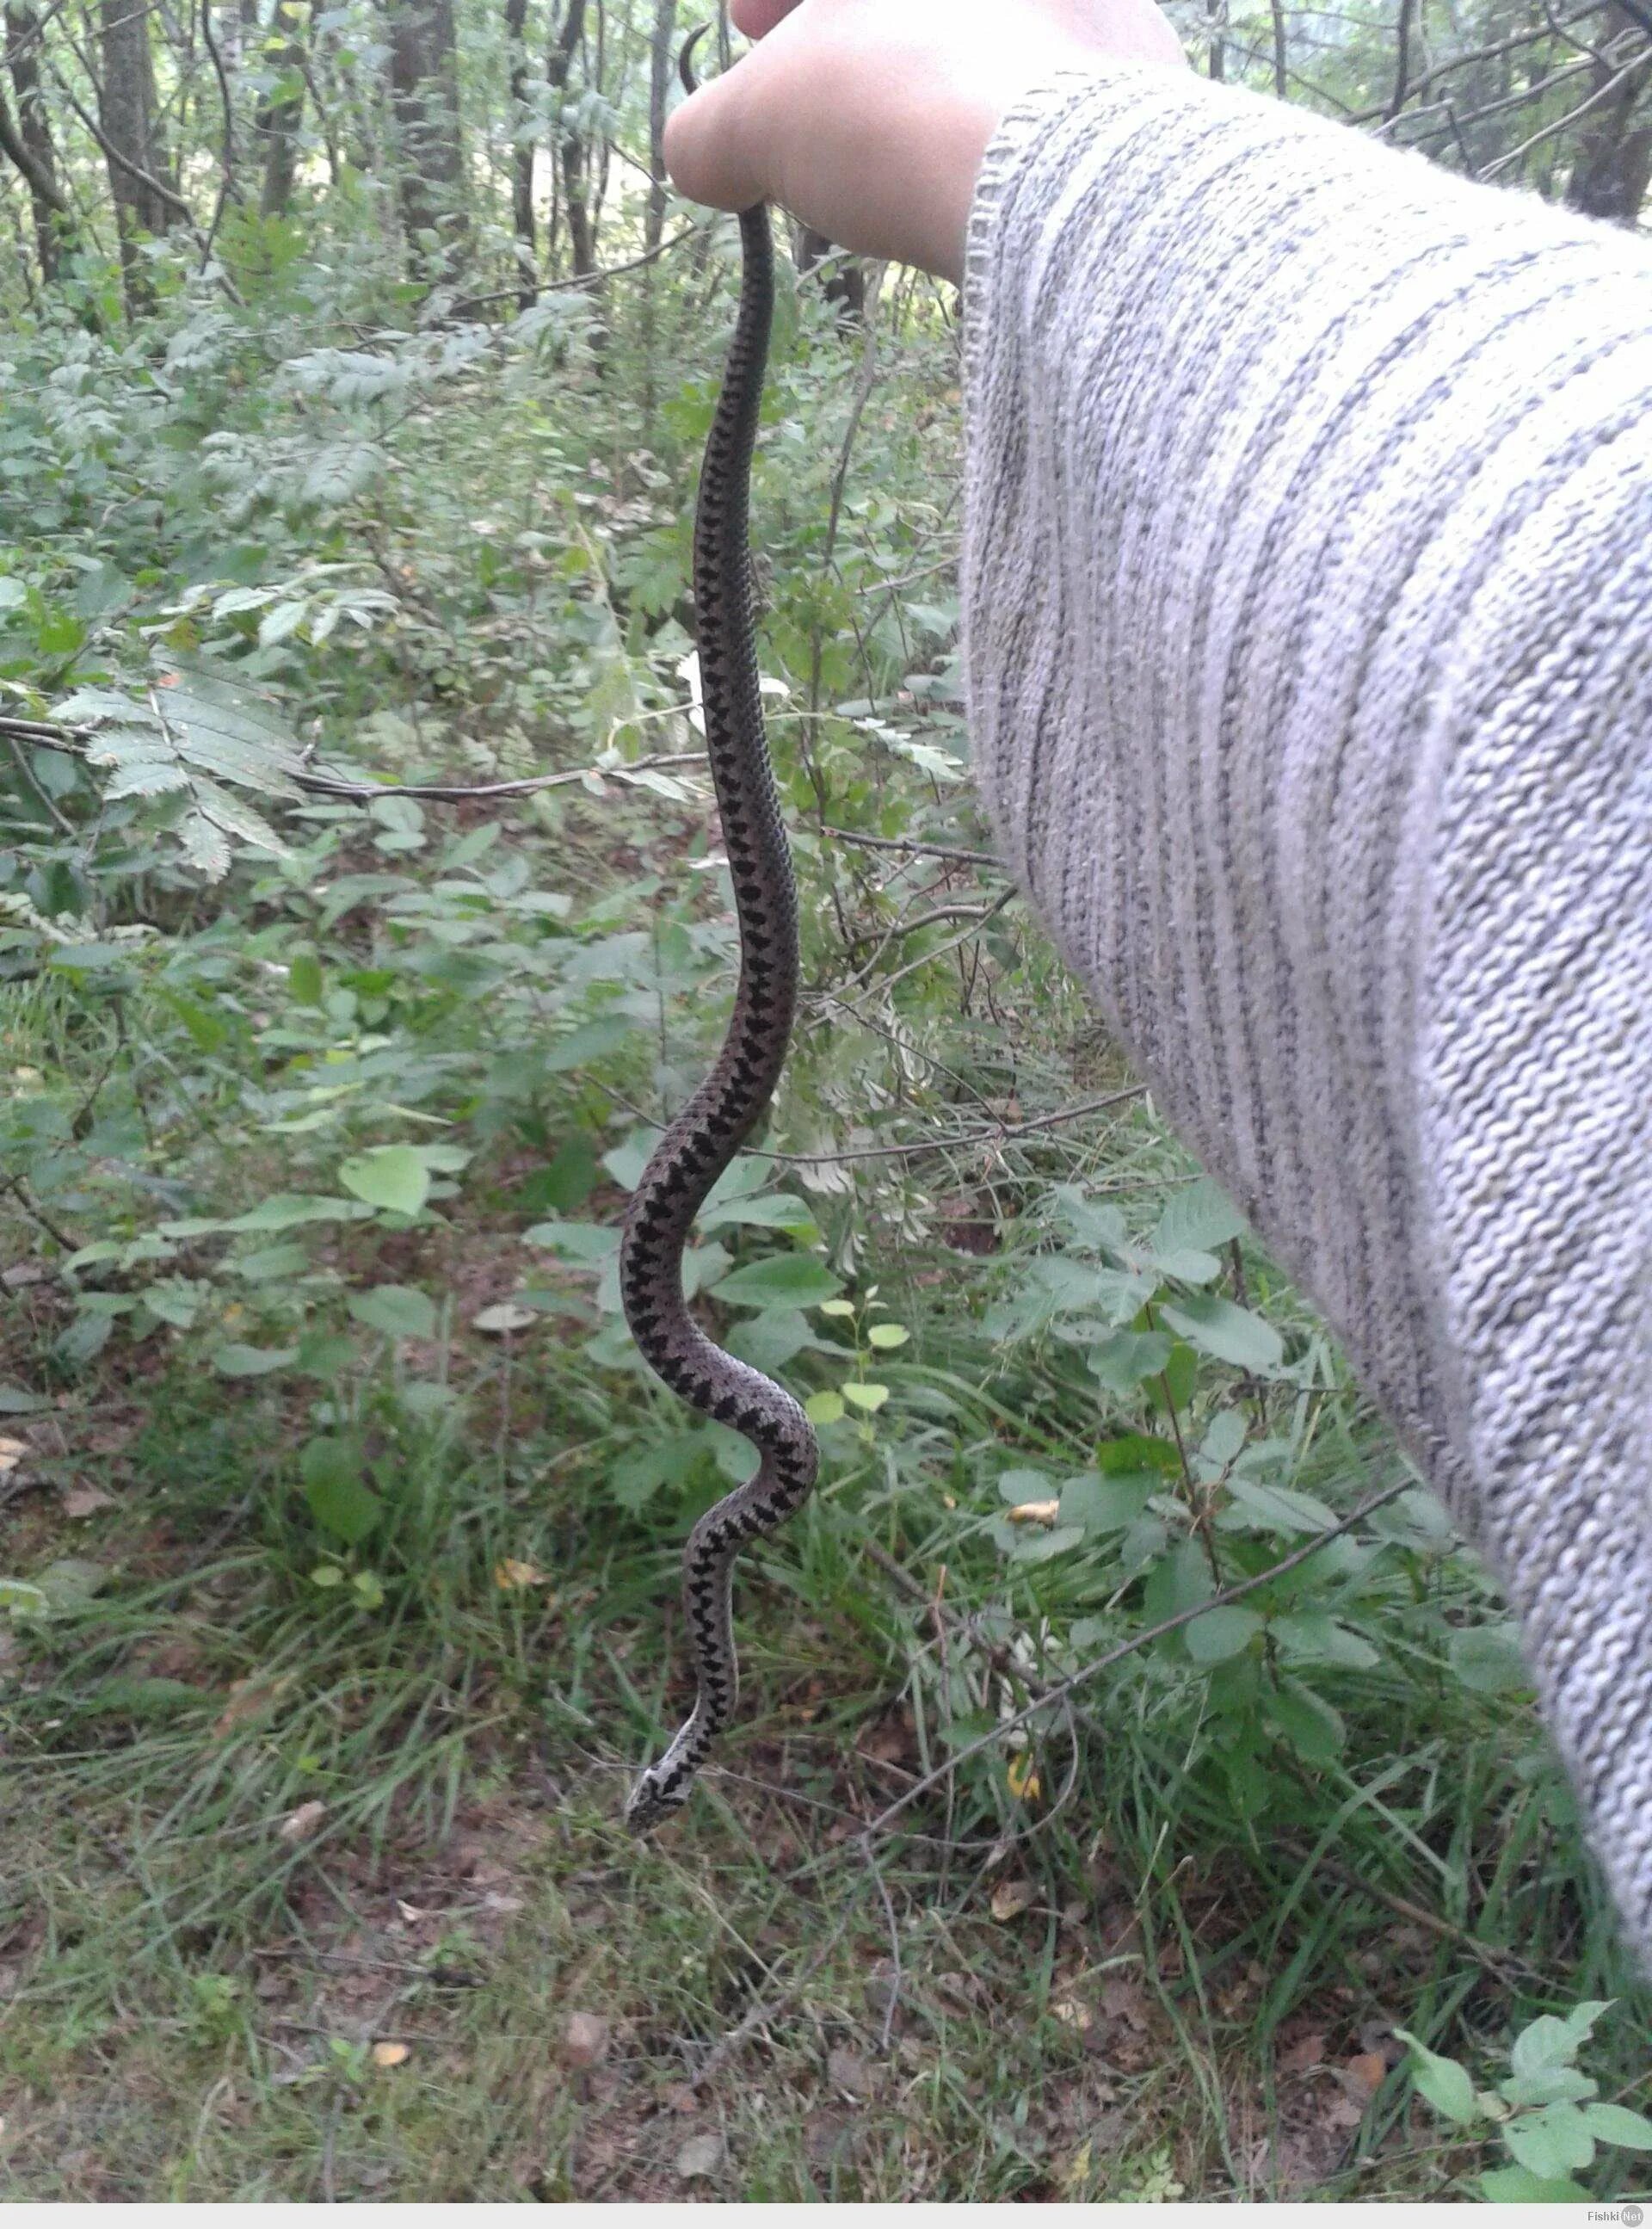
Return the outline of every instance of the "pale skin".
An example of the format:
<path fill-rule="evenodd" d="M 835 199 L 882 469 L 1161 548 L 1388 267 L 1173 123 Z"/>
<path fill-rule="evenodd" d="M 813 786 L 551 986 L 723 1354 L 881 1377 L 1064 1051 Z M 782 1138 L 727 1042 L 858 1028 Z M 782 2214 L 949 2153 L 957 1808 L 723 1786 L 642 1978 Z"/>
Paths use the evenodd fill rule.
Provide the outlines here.
<path fill-rule="evenodd" d="M 982 161 L 998 124 L 1021 98 L 1061 71 L 1120 61 L 1157 67 L 1184 67 L 1179 41 L 1153 0 L 732 0 L 733 26 L 757 43 L 735 67 L 677 110 L 666 130 L 665 158 L 675 183 L 688 197 L 731 211 L 772 200 L 845 249 L 909 263 L 956 281 L 961 278 L 969 211 Z"/>

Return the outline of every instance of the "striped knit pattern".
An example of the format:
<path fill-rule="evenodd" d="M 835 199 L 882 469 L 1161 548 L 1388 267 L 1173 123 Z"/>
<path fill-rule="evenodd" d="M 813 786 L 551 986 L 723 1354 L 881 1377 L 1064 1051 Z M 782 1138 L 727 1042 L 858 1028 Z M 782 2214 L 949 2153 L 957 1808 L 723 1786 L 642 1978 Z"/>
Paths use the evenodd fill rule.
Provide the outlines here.
<path fill-rule="evenodd" d="M 1008 858 L 1182 1133 L 1333 1323 L 1359 1372 L 1508 1590 L 1545 1708 L 1634 1942 L 1652 1955 L 1652 263 L 1633 239 L 1482 188 L 1277 105 L 1173 74 L 1115 68 L 1053 85 L 1005 122 L 981 178 L 969 253 L 966 663 L 978 768 Z"/>

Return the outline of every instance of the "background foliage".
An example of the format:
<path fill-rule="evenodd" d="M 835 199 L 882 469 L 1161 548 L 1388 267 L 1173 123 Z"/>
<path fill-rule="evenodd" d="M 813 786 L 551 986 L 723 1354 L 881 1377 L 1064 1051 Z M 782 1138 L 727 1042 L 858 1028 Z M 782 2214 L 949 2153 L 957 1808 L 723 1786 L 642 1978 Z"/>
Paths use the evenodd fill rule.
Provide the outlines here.
<path fill-rule="evenodd" d="M 1165 2196 L 1621 2193 L 1644 2139 L 1644 2025 L 1494 1590 L 1366 1409 L 1323 1332 L 1169 1138 L 994 864 L 973 804 L 957 679 L 957 305 L 948 290 L 794 239 L 756 485 L 772 726 L 804 891 L 805 1019 L 773 1123 L 701 1217 L 690 1284 L 738 1350 L 798 1387 L 823 1432 L 823 1491 L 745 1585 L 751 1733 L 675 1840 L 637 1851 L 612 1825 L 624 1778 L 675 1714 L 671 1571 L 684 1529 L 746 1460 L 644 1380 L 616 1314 L 616 1224 L 657 1124 L 702 1070 L 735 955 L 694 711 L 688 521 L 733 278 L 727 231 L 669 198 L 657 162 L 678 10 L 660 3 L 8 0 L 0 108 L 0 1711 L 9 1777 L 0 1922 L 0 2158 L 27 2195 Z M 1197 62 L 1485 177 L 1634 224 L 1652 165 L 1641 10 L 1463 0 L 1223 10 L 1177 18 Z"/>

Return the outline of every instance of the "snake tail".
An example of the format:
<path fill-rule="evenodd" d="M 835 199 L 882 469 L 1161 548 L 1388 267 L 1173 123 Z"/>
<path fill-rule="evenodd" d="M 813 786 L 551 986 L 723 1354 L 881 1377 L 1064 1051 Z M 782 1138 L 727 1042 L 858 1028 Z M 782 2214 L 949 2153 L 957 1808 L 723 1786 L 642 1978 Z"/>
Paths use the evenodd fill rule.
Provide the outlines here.
<path fill-rule="evenodd" d="M 807 1500 L 819 1466 L 815 1435 L 800 1405 L 779 1386 L 718 1346 L 692 1317 L 682 1294 L 682 1260 L 696 1212 L 767 1108 L 785 1059 L 797 1005 L 799 962 L 796 888 L 765 739 L 756 648 L 749 543 L 750 474 L 758 428 L 775 292 L 770 213 L 761 205 L 741 214 L 742 286 L 735 331 L 702 468 L 695 536 L 694 577 L 706 736 L 741 941 L 740 978 L 727 1035 L 713 1070 L 662 1138 L 632 1197 L 621 1243 L 620 1287 L 627 1322 L 649 1366 L 694 1410 L 739 1431 L 759 1453 L 759 1471 L 699 1519 L 683 1552 L 683 1606 L 698 1693 L 693 1712 L 660 1759 L 637 1778 L 626 1808 L 627 1824 L 644 1834 L 688 1801 L 697 1772 L 736 1709 L 739 1676 L 731 1615 L 733 1566 L 741 1546 L 779 1527 Z"/>

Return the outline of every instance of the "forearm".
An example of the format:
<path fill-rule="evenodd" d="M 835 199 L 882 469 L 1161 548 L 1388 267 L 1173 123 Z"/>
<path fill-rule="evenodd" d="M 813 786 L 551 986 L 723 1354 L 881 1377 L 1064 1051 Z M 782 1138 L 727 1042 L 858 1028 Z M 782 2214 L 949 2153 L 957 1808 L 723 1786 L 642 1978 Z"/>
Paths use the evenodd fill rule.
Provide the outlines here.
<path fill-rule="evenodd" d="M 1117 71 L 1036 101 L 999 136 L 984 172 L 971 234 L 967 662 L 977 762 L 1011 860 L 1188 1136 L 1333 1320 L 1360 1371 L 1499 1566 L 1525 1617 L 1546 1699 L 1642 1943 L 1652 1942 L 1652 1506 L 1624 1404 L 1646 1424 L 1646 1108 L 1652 1089 L 1647 1024 L 1652 508 L 1645 398 L 1652 389 L 1652 303 L 1642 251 L 1266 104 L 1177 79 Z"/>

